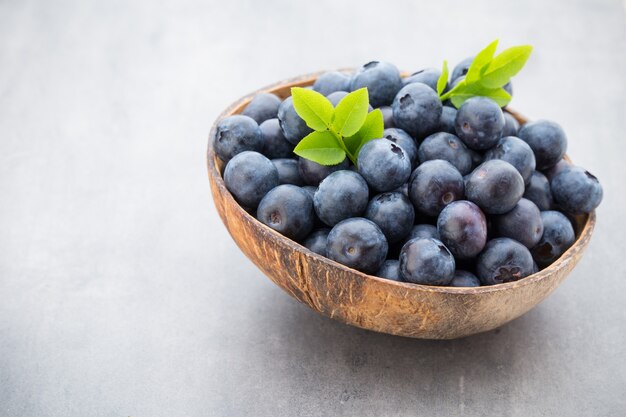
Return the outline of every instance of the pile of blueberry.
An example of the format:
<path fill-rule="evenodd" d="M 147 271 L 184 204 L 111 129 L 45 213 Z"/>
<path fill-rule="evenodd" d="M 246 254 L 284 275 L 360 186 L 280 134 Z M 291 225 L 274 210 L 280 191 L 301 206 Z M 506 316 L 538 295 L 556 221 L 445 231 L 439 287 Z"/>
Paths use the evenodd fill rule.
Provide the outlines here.
<path fill-rule="evenodd" d="M 346 160 L 335 166 L 324 166 L 296 156 L 292 150 L 311 130 L 295 111 L 291 96 L 285 99 L 266 93 L 255 96 L 240 115 L 229 116 L 219 121 L 213 141 L 215 153 L 226 164 L 223 174 L 226 187 L 240 204 L 261 222 L 316 253 L 363 272 L 392 280 L 430 285 L 466 287 L 497 284 L 521 279 L 549 265 L 562 255 L 576 240 L 570 216 L 591 212 L 602 200 L 602 189 L 595 176 L 563 159 L 567 145 L 566 135 L 557 123 L 542 120 L 519 125 L 516 119 L 489 98 L 472 96 L 457 109 L 447 102 L 441 103 L 435 86 L 441 73 L 438 69 L 425 69 L 403 79 L 395 66 L 382 62 L 369 62 L 354 73 L 328 72 L 318 78 L 312 88 L 324 95 L 335 105 L 351 91 L 367 86 L 371 108 L 380 108 L 384 117 L 385 128 L 383 137 L 366 143 L 358 153 L 358 168 Z M 464 76 L 471 62 L 468 58 L 455 67 L 449 85 L 453 85 Z"/>

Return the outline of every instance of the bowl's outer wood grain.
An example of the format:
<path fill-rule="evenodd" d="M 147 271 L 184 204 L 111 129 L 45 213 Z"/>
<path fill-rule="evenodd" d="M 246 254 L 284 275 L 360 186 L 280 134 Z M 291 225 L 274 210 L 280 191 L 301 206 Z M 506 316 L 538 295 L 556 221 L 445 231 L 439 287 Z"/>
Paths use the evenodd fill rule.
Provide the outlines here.
<path fill-rule="evenodd" d="M 536 274 L 515 282 L 475 288 L 436 287 L 396 282 L 364 274 L 316 254 L 259 222 L 239 205 L 227 190 L 221 177 L 222 163 L 215 155 L 211 145 L 215 130 L 215 124 L 210 133 L 207 157 L 209 178 L 214 201 L 220 216 L 239 248 L 276 284 L 295 298 L 322 314 L 351 325 L 380 332 L 416 338 L 439 339 L 452 339 L 494 329 L 523 314 L 547 297 L 566 277 L 580 259 L 590 240 L 595 223 L 595 213 L 573 218 L 578 235 L 575 244 L 555 263 Z M 241 112 L 253 96 L 261 92 L 272 92 L 283 98 L 290 95 L 290 87 L 311 85 L 320 73 L 316 73 L 284 81 L 258 91 L 239 100 L 223 112 L 218 119 Z M 509 110 L 522 123 L 527 121 L 514 111 Z"/>

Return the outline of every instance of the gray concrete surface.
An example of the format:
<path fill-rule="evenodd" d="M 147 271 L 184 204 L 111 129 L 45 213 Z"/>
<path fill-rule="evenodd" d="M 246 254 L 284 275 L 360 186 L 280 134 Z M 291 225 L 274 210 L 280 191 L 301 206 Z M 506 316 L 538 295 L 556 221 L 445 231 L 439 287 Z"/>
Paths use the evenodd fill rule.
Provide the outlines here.
<path fill-rule="evenodd" d="M 623 158 L 626 154 L 626 13 L 620 0 L 378 2 L 292 1 L 56 1 L 0 0 L 0 416 L 8 416 L 437 416 L 452 415 L 545 416 L 626 416 L 625 199 Z M 536 51 L 515 84 L 514 107 L 532 117 L 555 119 L 568 131 L 571 157 L 597 174 L 604 184 L 606 198 L 598 213 L 598 226 L 588 253 L 570 277 L 550 298 L 525 316 L 495 331 L 457 341 L 438 342 L 403 339 L 351 328 L 319 316 L 282 293 L 239 252 L 219 220 L 210 197 L 204 161 L 207 132 L 216 115 L 232 101 L 253 89 L 290 76 L 321 69 L 358 65 L 374 58 L 392 61 L 406 70 L 439 65 L 443 58 L 456 62 L 498 36 L 504 46 L 530 42 Z"/>

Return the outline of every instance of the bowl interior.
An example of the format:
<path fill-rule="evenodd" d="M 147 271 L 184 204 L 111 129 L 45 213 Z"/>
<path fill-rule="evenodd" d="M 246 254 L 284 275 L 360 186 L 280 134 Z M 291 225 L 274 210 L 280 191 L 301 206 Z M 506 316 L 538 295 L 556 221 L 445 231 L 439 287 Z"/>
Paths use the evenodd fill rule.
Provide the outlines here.
<path fill-rule="evenodd" d="M 595 212 L 583 215 L 569 216 L 576 233 L 576 242 L 562 256 L 551 265 L 532 275 L 517 281 L 494 285 L 469 288 L 429 286 L 410 283 L 397 282 L 370 275 L 354 270 L 320 255 L 315 254 L 296 242 L 287 238 L 255 219 L 253 215 L 245 211 L 232 197 L 225 187 L 222 177 L 224 164 L 214 153 L 212 147 L 215 126 L 214 125 L 210 135 L 207 156 L 209 172 L 222 192 L 228 193 L 232 202 L 242 213 L 263 228 L 293 250 L 304 251 L 321 262 L 329 263 L 340 269 L 346 269 L 355 274 L 364 276 L 369 279 L 380 280 L 387 285 L 411 288 L 419 288 L 423 290 L 456 294 L 473 294 L 505 290 L 508 288 L 531 284 L 549 275 L 558 268 L 559 263 L 564 259 L 571 257 L 577 252 L 583 249 L 590 238 L 595 224 Z M 290 91 L 292 87 L 304 87 L 312 85 L 322 72 L 318 72 L 293 78 L 268 86 L 242 98 L 227 108 L 216 120 L 219 120 L 230 115 L 241 113 L 254 96 L 260 93 L 267 92 L 275 94 L 282 99 L 291 95 Z M 520 124 L 526 123 L 527 119 L 515 110 L 508 108 L 504 109 L 516 118 Z M 402 73 L 403 78 L 409 73 Z M 565 159 L 571 160 L 566 154 Z"/>

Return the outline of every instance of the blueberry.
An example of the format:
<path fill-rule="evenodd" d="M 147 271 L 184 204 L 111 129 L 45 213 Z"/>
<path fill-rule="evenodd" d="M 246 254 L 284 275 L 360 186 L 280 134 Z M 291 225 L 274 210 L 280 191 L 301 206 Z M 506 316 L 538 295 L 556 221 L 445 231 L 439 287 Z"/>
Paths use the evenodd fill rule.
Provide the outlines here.
<path fill-rule="evenodd" d="M 409 197 L 416 210 L 429 216 L 437 216 L 446 205 L 456 200 L 464 198 L 464 187 L 463 178 L 459 172 L 453 165 L 446 161 L 440 160 L 432 160 L 425 162 L 417 167 L 411 175 L 409 182 Z"/>
<path fill-rule="evenodd" d="M 468 57 L 459 62 L 454 68 L 452 72 L 451 79 L 452 81 L 456 80 L 461 77 L 466 75 L 471 64 L 474 58 L 475 57 Z"/>
<path fill-rule="evenodd" d="M 402 193 L 404 196 L 408 197 L 408 182 L 406 182 L 395 190 L 393 191 Z"/>
<path fill-rule="evenodd" d="M 453 202 L 446 206 L 441 212 L 437 221 L 437 227 L 441 240 L 455 257 L 459 259 L 467 259 L 472 258 L 479 254 L 485 246 L 487 239 L 487 225 L 485 216 L 478 206 L 469 201 L 462 200 Z"/>
<path fill-rule="evenodd" d="M 301 187 L 310 195 L 310 197 L 313 199 L 315 192 L 317 191 L 317 187 L 316 186 L 312 186 L 309 185 Z"/>
<path fill-rule="evenodd" d="M 509 81 L 502 87 L 512 98 L 513 95 L 513 88 L 512 83 L 513 82 Z"/>
<path fill-rule="evenodd" d="M 402 86 L 402 82 L 399 71 L 394 65 L 386 62 L 372 61 L 359 68 L 353 76 L 350 86 L 351 92 L 367 86 L 370 104 L 374 107 L 379 107 L 385 105 L 389 105 L 393 100 L 396 94 Z"/>
<path fill-rule="evenodd" d="M 363 178 L 358 173 L 348 170 L 341 170 L 333 173 L 326 177 L 320 184 L 314 196 L 314 205 L 315 211 L 320 219 L 327 225 L 332 226 L 347 218 L 359 216 L 363 213 L 367 206 L 369 198 L 369 192 L 367 184 Z"/>
<path fill-rule="evenodd" d="M 260 201 L 270 190 L 279 185 L 279 179 L 278 172 L 276 168 L 269 159 L 259 153 L 251 151 L 245 151 L 232 158 L 227 164 L 224 173 L 224 181 L 227 189 L 232 193 L 234 197 L 242 206 L 250 208 L 256 208 Z"/>
<path fill-rule="evenodd" d="M 437 85 L 439 78 L 441 75 L 441 70 L 434 68 L 427 68 L 416 72 L 407 77 L 402 80 L 403 85 L 418 82 L 425 84 L 435 91 L 437 91 Z"/>
<path fill-rule="evenodd" d="M 383 265 L 378 271 L 375 275 L 379 277 L 401 282 L 402 278 L 400 273 L 399 260 L 386 260 Z"/>
<path fill-rule="evenodd" d="M 291 184 L 300 186 L 304 185 L 304 182 L 300 176 L 298 169 L 298 161 L 294 159 L 290 158 L 280 158 L 278 159 L 273 159 L 272 162 L 276 167 L 278 172 L 280 184 Z"/>
<path fill-rule="evenodd" d="M 337 91 L 328 95 L 327 98 L 331 103 L 332 105 L 336 107 L 341 100 L 350 93 L 343 91 Z M 368 112 L 371 112 L 373 109 L 372 105 L 368 105 Z"/>
<path fill-rule="evenodd" d="M 444 90 L 444 93 L 452 89 L 462 81 L 465 79 L 465 76 L 462 76 L 455 79 L 450 83 L 449 82 Z M 455 109 L 456 111 L 456 108 L 449 98 L 442 103 L 444 107 L 450 107 Z M 453 133 L 456 133 L 456 129 L 455 132 Z"/>
<path fill-rule="evenodd" d="M 402 277 L 405 281 L 418 284 L 443 286 L 448 285 L 453 278 L 455 269 L 455 260 L 451 253 L 441 241 L 431 238 L 417 238 L 409 241 L 402 247 L 400 254 L 400 269 Z"/>
<path fill-rule="evenodd" d="M 530 252 L 524 245 L 510 238 L 503 237 L 490 240 L 483 251 L 479 256 L 477 260 L 477 274 L 482 285 L 491 285 L 514 281 L 516 281 L 532 274 L 534 270 L 533 259 Z"/>
<path fill-rule="evenodd" d="M 528 144 L 517 137 L 512 136 L 508 136 L 500 139 L 495 146 L 487 151 L 484 156 L 484 161 L 499 159 L 508 162 L 516 168 L 521 175 L 526 184 L 530 181 L 530 177 L 536 166 L 535 156 L 532 150 Z"/>
<path fill-rule="evenodd" d="M 550 168 L 547 169 L 543 171 L 543 173 L 547 179 L 547 180 L 551 182 L 554 177 L 562 171 L 572 165 L 571 162 L 568 161 L 562 158 L 559 162 Z"/>
<path fill-rule="evenodd" d="M 351 76 L 347 74 L 341 72 L 335 71 L 331 71 L 325 73 L 318 77 L 313 86 L 313 90 L 314 90 L 325 96 L 337 91 L 347 91 L 350 87 Z"/>
<path fill-rule="evenodd" d="M 251 117 L 240 115 L 233 115 L 220 120 L 217 125 L 213 143 L 214 149 L 216 154 L 222 161 L 227 162 L 236 155 L 244 151 L 254 151 L 261 152 L 263 148 L 263 144 L 261 131 L 257 123 Z"/>
<path fill-rule="evenodd" d="M 489 214 L 503 214 L 511 210 L 521 198 L 524 192 L 524 182 L 522 177 L 518 171 L 508 162 L 496 159 L 485 162 L 476 168 L 469 176 L 466 182 L 465 194 L 467 199 L 475 203 L 485 212 Z"/>
<path fill-rule="evenodd" d="M 439 233 L 436 226 L 429 224 L 418 224 L 413 226 L 409 234 L 405 239 L 405 243 L 412 239 L 417 238 L 433 238 L 439 240 L 441 240 Z"/>
<path fill-rule="evenodd" d="M 288 142 L 285 138 L 277 118 L 265 120 L 259 127 L 261 131 L 263 146 L 263 154 L 271 159 L 291 157 L 294 155 L 293 152 L 294 145 Z"/>
<path fill-rule="evenodd" d="M 394 120 L 397 127 L 402 129 L 417 139 L 421 139 L 438 130 L 442 111 L 442 104 L 437 93 L 423 83 L 413 83 L 407 85 L 400 90 L 393 101 L 392 107 Z"/>
<path fill-rule="evenodd" d="M 403 239 L 399 242 L 394 245 L 392 249 L 390 249 L 390 253 L 394 252 L 393 253 L 394 257 L 397 258 L 402 247 L 409 241 L 416 238 L 433 238 L 441 241 L 439 234 L 435 225 L 431 224 L 423 223 L 423 219 L 420 219 L 415 221 L 420 224 L 417 224 L 412 227 L 410 233 Z M 436 217 L 432 220 L 436 222 Z"/>
<path fill-rule="evenodd" d="M 472 159 L 473 166 L 474 168 L 478 166 L 484 162 L 484 159 L 483 154 L 474 150 L 468 148 L 470 152 Z"/>
<path fill-rule="evenodd" d="M 365 273 L 372 274 L 378 271 L 383 264 L 387 255 L 388 248 L 388 244 L 383 233 L 377 225 L 369 220 L 362 218 L 355 217 L 341 221 L 333 227 L 328 236 L 327 247 L 327 254 L 328 258 L 337 262 Z"/>
<path fill-rule="evenodd" d="M 530 122 L 521 127 L 518 133 L 519 138 L 527 142 L 535 154 L 537 169 L 541 170 L 545 170 L 557 164 L 564 157 L 567 147 L 567 138 L 562 128 L 555 122 L 542 120 L 534 122 Z"/>
<path fill-rule="evenodd" d="M 392 191 L 406 182 L 411 174 L 411 162 L 402 148 L 388 139 L 383 138 L 381 139 L 371 140 L 361 147 L 358 156 L 358 171 L 372 188 L 374 190 L 378 192 Z"/>
<path fill-rule="evenodd" d="M 465 175 L 472 171 L 473 166 L 472 155 L 469 150 L 459 138 L 452 134 L 445 132 L 438 132 L 427 137 L 420 145 L 418 151 L 419 161 L 422 163 L 426 161 L 438 159 L 447 161 L 457 168 L 461 175 Z"/>
<path fill-rule="evenodd" d="M 512 210 L 502 215 L 492 217 L 493 225 L 501 237 L 509 237 L 521 243 L 528 248 L 534 247 L 539 241 L 543 233 L 543 225 L 539 209 L 534 203 L 529 200 L 522 198 Z"/>
<path fill-rule="evenodd" d="M 526 187 L 523 197 L 533 202 L 541 211 L 550 210 L 553 206 L 553 198 L 548 180 L 545 175 L 538 171 L 533 171 L 530 177 L 528 185 Z"/>
<path fill-rule="evenodd" d="M 411 163 L 411 167 L 417 166 L 418 158 L 418 149 L 412 137 L 407 133 L 403 130 L 398 128 L 386 128 L 383 132 L 383 137 L 395 143 L 401 147 L 409 159 Z"/>
<path fill-rule="evenodd" d="M 520 127 L 519 123 L 515 117 L 511 114 L 507 112 L 503 112 L 505 120 L 505 124 L 502 133 L 502 137 L 509 136 L 517 136 Z"/>
<path fill-rule="evenodd" d="M 242 112 L 243 115 L 248 116 L 255 120 L 259 124 L 269 119 L 276 118 L 281 101 L 279 97 L 271 93 L 260 93 L 255 96 Z"/>
<path fill-rule="evenodd" d="M 308 193 L 312 200 L 314 199 L 315 192 L 317 191 L 317 187 L 313 186 L 303 186 L 302 189 Z M 317 228 L 325 228 L 328 226 L 323 222 L 322 222 L 314 211 L 314 227 Z"/>
<path fill-rule="evenodd" d="M 336 91 L 332 93 L 328 95 L 327 94 L 327 99 L 336 107 L 339 102 L 346 96 L 349 94 L 347 91 Z"/>
<path fill-rule="evenodd" d="M 472 97 L 464 102 L 458 110 L 455 122 L 455 129 L 458 137 L 469 147 L 476 150 L 484 150 L 493 147 L 501 137 L 505 122 L 503 113 L 497 103 L 490 99 L 485 97 Z"/>
<path fill-rule="evenodd" d="M 532 255 L 537 264 L 541 267 L 545 267 L 549 265 L 559 258 L 575 241 L 575 233 L 571 223 L 563 213 L 551 210 L 540 212 L 544 230 L 540 241 L 532 250 Z"/>
<path fill-rule="evenodd" d="M 572 214 L 582 214 L 591 212 L 599 205 L 603 197 L 603 190 L 597 178 L 587 171 L 580 167 L 574 166 L 570 166 L 562 171 L 553 178 L 551 182 L 551 189 L 555 202 L 565 211 Z"/>
<path fill-rule="evenodd" d="M 398 242 L 408 235 L 413 225 L 415 216 L 414 209 L 411 203 L 404 194 L 397 192 L 389 192 L 375 196 L 368 204 L 364 217 L 372 221 L 378 225 L 384 234 L 389 244 Z"/>
<path fill-rule="evenodd" d="M 305 247 L 313 252 L 326 257 L 326 249 L 328 237 L 330 230 L 329 228 L 323 228 L 314 231 L 304 240 L 303 244 Z"/>
<path fill-rule="evenodd" d="M 439 131 L 444 132 L 450 133 L 456 135 L 455 122 L 457 111 L 454 107 L 443 106 L 440 121 Z"/>
<path fill-rule="evenodd" d="M 539 272 L 539 268 L 537 264 L 534 260 L 533 258 L 533 272 L 532 272 L 533 274 Z"/>
<path fill-rule="evenodd" d="M 461 270 L 456 270 L 453 278 L 449 285 L 452 287 L 476 287 L 480 286 L 480 280 L 472 273 L 467 271 Z"/>
<path fill-rule="evenodd" d="M 257 211 L 257 216 L 258 220 L 287 237 L 293 240 L 299 241 L 305 238 L 312 230 L 314 226 L 314 215 L 312 199 L 308 193 L 300 187 L 289 184 L 284 184 L 276 187 L 267 193 L 260 202 Z"/>
<path fill-rule="evenodd" d="M 382 106 L 378 109 L 380 109 L 383 115 L 384 128 L 386 129 L 395 127 L 395 123 L 393 117 L 393 112 L 391 106 Z"/>
<path fill-rule="evenodd" d="M 298 165 L 299 173 L 302 179 L 309 185 L 318 186 L 321 181 L 333 172 L 348 169 L 349 163 L 347 158 L 337 165 L 325 166 L 304 158 L 299 158 Z"/>
<path fill-rule="evenodd" d="M 300 140 L 312 132 L 312 129 L 307 126 L 305 122 L 297 113 L 294 107 L 292 97 L 290 96 L 281 103 L 278 110 L 278 117 L 280 125 L 286 139 L 292 144 L 297 145 Z"/>

